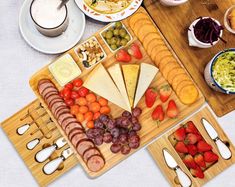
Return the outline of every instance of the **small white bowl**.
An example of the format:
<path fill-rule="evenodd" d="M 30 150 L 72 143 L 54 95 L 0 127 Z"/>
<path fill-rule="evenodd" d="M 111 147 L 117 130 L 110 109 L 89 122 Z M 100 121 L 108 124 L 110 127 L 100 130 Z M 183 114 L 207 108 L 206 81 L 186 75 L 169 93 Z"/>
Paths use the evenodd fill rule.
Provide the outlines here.
<path fill-rule="evenodd" d="M 160 0 L 160 2 L 162 5 L 169 6 L 177 6 L 185 3 L 189 0 Z"/>
<path fill-rule="evenodd" d="M 224 16 L 224 25 L 227 30 L 233 34 L 235 34 L 235 30 L 231 28 L 228 18 L 228 16 L 231 12 L 234 8 L 235 10 L 235 5 L 234 5 L 230 7 L 226 12 Z"/>
<path fill-rule="evenodd" d="M 194 27 L 197 23 L 199 21 L 202 19 L 208 18 L 210 17 L 201 17 L 203 18 L 199 18 L 194 21 L 190 26 L 189 29 L 191 30 L 187 31 L 191 33 L 189 35 L 188 33 L 189 41 L 192 40 L 193 40 L 194 44 L 194 45 L 191 46 L 195 46 L 201 48 L 209 48 L 215 45 L 219 42 L 220 39 L 218 38 L 219 39 L 215 41 L 211 44 L 212 43 L 206 43 L 199 41 L 196 37 L 194 33 Z M 219 25 L 221 25 L 219 21 L 214 19 L 215 18 L 210 18 L 214 21 Z M 221 29 L 220 36 L 221 38 L 223 34 L 223 32 Z M 190 38 L 191 37 L 193 38 Z"/>

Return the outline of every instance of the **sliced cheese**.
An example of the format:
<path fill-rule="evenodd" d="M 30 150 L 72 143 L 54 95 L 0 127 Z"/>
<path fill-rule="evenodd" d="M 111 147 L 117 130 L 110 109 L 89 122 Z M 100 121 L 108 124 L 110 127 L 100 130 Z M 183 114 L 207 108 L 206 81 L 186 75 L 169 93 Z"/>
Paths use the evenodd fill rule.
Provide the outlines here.
<path fill-rule="evenodd" d="M 106 99 L 116 105 L 126 110 L 128 110 L 129 109 L 126 104 L 122 97 L 122 96 L 119 91 L 112 79 L 102 64 L 98 64 L 93 71 L 89 74 L 84 83 L 83 86 L 87 88 L 93 92 Z"/>
<path fill-rule="evenodd" d="M 129 101 L 128 95 L 126 90 L 125 83 L 124 81 L 122 72 L 119 64 L 116 64 L 114 65 L 109 68 L 108 69 L 109 73 L 111 76 L 113 80 L 120 92 L 128 108 L 129 108 L 128 111 L 131 112 L 131 107 Z"/>
<path fill-rule="evenodd" d="M 142 97 L 149 86 L 158 72 L 158 68 L 157 67 L 150 64 L 142 63 L 141 62 L 140 73 L 138 83 L 135 96 L 134 106 L 135 108 L 141 98 Z"/>
<path fill-rule="evenodd" d="M 127 91 L 130 104 L 131 107 L 133 107 L 135 94 L 136 89 L 138 80 L 139 70 L 139 65 L 131 64 L 133 65 L 122 65 L 122 68 L 125 81 Z"/>

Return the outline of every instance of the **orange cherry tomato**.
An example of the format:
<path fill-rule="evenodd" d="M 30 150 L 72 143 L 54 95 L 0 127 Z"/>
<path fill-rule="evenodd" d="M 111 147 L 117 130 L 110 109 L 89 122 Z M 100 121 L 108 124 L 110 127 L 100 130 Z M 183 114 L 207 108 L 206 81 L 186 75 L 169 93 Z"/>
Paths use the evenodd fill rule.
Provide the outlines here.
<path fill-rule="evenodd" d="M 98 101 L 101 106 L 107 106 L 108 105 L 108 101 L 104 98 L 101 97 L 101 99 L 100 97 Z"/>
<path fill-rule="evenodd" d="M 100 104 L 98 102 L 95 102 L 91 103 L 89 107 L 92 112 L 94 112 L 94 113 L 99 111 L 100 109 Z"/>
<path fill-rule="evenodd" d="M 71 114 L 76 115 L 78 112 L 79 114 L 79 106 L 78 105 L 74 105 L 70 107 L 70 110 Z"/>
<path fill-rule="evenodd" d="M 99 118 L 101 114 L 100 112 L 95 112 L 93 116 L 93 120 L 95 120 Z"/>
<path fill-rule="evenodd" d="M 86 114 L 84 113 L 88 112 L 88 107 L 86 106 L 80 106 L 79 108 L 79 112 L 83 114 Z"/>
<path fill-rule="evenodd" d="M 76 116 L 76 120 L 77 118 L 78 122 L 83 122 L 84 120 L 84 115 L 81 113 L 77 113 Z"/>
<path fill-rule="evenodd" d="M 110 109 L 108 106 L 102 106 L 100 109 L 100 113 L 103 114 L 109 114 L 111 110 Z"/>
<path fill-rule="evenodd" d="M 96 95 L 94 93 L 90 93 L 86 95 L 86 98 L 87 102 L 91 103 L 96 101 Z"/>
<path fill-rule="evenodd" d="M 84 114 L 84 118 L 87 122 L 92 120 L 93 118 L 93 113 L 90 111 L 88 111 L 88 112 Z"/>
<path fill-rule="evenodd" d="M 88 129 L 89 128 L 91 128 L 89 129 L 94 128 L 94 121 L 89 121 L 89 123 L 88 121 L 86 125 Z"/>
<path fill-rule="evenodd" d="M 83 97 L 79 97 L 81 98 L 77 98 L 75 101 L 75 103 L 79 105 L 79 106 L 83 106 L 87 105 L 87 102 L 85 98 Z"/>

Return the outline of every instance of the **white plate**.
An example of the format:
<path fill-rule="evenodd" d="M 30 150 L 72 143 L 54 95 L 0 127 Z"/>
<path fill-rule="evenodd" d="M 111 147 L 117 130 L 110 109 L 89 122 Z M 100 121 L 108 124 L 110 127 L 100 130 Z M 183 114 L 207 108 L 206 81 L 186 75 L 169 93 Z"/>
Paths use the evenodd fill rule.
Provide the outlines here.
<path fill-rule="evenodd" d="M 22 35 L 26 42 L 35 49 L 43 53 L 52 54 L 56 54 L 61 53 L 68 50 L 77 44 L 81 38 L 84 32 L 85 28 L 85 16 L 82 12 L 82 11 L 78 9 L 74 1 L 72 0 L 71 0 L 67 3 L 69 19 L 69 23 L 68 27 L 65 32 L 61 35 L 57 37 L 47 37 L 38 32 L 38 31 L 34 25 L 33 21 L 31 19 L 29 11 L 31 0 L 25 0 L 21 8 L 19 18 L 19 27 Z"/>
<path fill-rule="evenodd" d="M 121 20 L 126 18 L 134 13 L 140 6 L 143 0 L 133 0 L 131 4 L 125 9 L 119 12 L 112 14 L 102 14 L 98 12 L 95 11 L 88 6 L 84 2 L 84 0 L 75 0 L 76 3 L 79 8 L 88 16 L 96 20 L 103 22 L 112 22 Z"/>

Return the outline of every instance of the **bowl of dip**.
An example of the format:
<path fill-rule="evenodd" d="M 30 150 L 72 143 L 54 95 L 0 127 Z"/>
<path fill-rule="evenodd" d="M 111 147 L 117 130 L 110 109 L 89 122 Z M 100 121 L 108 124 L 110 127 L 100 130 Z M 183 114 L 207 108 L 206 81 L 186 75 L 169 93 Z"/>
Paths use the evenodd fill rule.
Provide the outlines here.
<path fill-rule="evenodd" d="M 33 19 L 34 24 L 39 32 L 44 35 L 50 37 L 55 37 L 60 35 L 67 29 L 69 21 L 68 14 L 68 10 L 66 5 L 65 5 L 60 8 L 58 8 L 61 2 L 61 0 L 34 0 L 31 2 L 30 9 L 30 14 L 32 21 Z"/>
<path fill-rule="evenodd" d="M 215 55 L 215 56 L 207 65 L 204 72 L 204 76 L 206 81 L 211 88 L 217 91 L 228 94 L 235 94 L 235 48 L 231 48 L 220 52 Z"/>
<path fill-rule="evenodd" d="M 169 6 L 177 6 L 185 3 L 189 0 L 160 0 L 160 2 L 162 5 Z"/>

